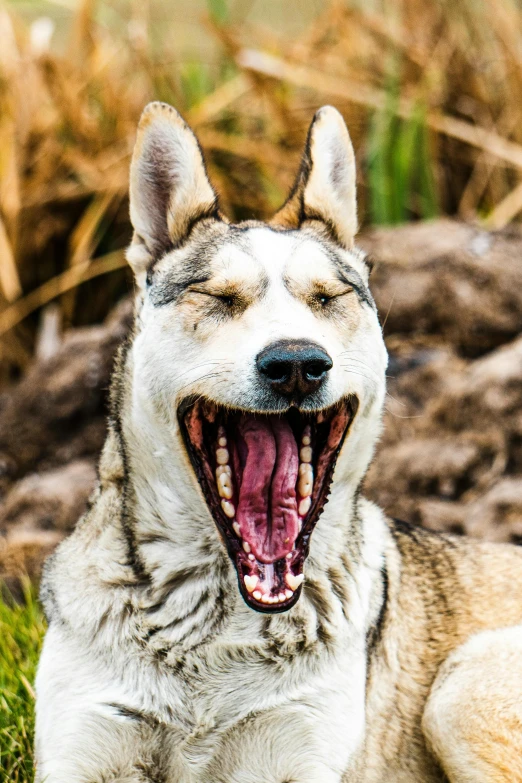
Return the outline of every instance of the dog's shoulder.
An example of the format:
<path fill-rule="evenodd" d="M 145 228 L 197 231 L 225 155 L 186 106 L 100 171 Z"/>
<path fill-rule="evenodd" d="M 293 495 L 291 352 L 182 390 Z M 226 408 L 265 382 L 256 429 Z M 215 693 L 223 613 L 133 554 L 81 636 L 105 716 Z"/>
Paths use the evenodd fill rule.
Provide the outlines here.
<path fill-rule="evenodd" d="M 398 555 L 395 579 L 398 603 L 415 617 L 420 610 L 430 622 L 432 628 L 442 625 L 441 633 L 465 637 L 478 630 L 514 625 L 522 622 L 522 549 L 514 545 L 485 542 L 432 531 L 397 520 L 390 520 L 388 524 L 395 549 Z"/>

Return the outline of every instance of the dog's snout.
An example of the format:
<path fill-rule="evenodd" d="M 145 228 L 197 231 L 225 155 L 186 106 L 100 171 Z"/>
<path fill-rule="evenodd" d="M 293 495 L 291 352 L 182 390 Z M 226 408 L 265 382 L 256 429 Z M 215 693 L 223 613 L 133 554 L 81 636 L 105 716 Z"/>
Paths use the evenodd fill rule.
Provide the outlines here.
<path fill-rule="evenodd" d="M 259 372 L 275 391 L 289 399 L 301 400 L 308 395 L 318 390 L 333 365 L 331 357 L 318 345 L 312 342 L 304 341 L 278 341 L 268 346 L 257 356 L 256 363 Z"/>

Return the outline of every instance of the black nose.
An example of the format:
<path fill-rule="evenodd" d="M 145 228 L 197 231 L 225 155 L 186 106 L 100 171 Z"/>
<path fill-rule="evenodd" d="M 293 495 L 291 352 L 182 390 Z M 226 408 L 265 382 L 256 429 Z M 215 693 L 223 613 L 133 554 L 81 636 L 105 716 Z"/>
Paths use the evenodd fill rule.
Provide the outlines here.
<path fill-rule="evenodd" d="M 273 343 L 263 350 L 256 358 L 257 367 L 259 371 L 269 383 L 273 390 L 290 399 L 297 401 L 318 390 L 333 365 L 331 358 L 321 347 L 312 342 L 283 340 Z"/>

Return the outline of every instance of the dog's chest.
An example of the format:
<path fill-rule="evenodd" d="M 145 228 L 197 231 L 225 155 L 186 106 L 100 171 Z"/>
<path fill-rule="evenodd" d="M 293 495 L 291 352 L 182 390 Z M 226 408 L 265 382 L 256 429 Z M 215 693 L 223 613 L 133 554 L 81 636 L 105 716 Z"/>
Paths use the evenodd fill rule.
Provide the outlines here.
<path fill-rule="evenodd" d="M 149 682 L 143 682 L 143 697 L 131 699 L 128 708 L 146 711 L 154 702 L 155 712 L 163 725 L 172 727 L 162 733 L 163 765 L 168 783 L 205 783 L 244 783 L 283 783 L 290 780 L 296 783 L 337 783 L 363 742 L 364 732 L 366 663 L 362 649 L 351 648 L 317 656 L 299 656 L 291 662 L 274 659 L 228 660 L 221 654 L 190 660 L 174 674 L 168 672 L 152 675 Z"/>

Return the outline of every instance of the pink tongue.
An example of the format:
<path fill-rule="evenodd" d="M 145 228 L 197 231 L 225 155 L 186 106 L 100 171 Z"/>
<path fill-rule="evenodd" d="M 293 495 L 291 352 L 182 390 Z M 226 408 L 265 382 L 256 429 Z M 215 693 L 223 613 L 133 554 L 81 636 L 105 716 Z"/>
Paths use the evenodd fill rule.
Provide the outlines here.
<path fill-rule="evenodd" d="M 238 428 L 246 448 L 246 459 L 243 469 L 236 519 L 239 524 L 242 538 L 248 542 L 256 558 L 262 562 L 271 563 L 284 557 L 292 548 L 299 531 L 296 495 L 296 484 L 299 464 L 297 444 L 289 424 L 278 417 L 259 419 L 253 416 L 243 416 Z"/>

